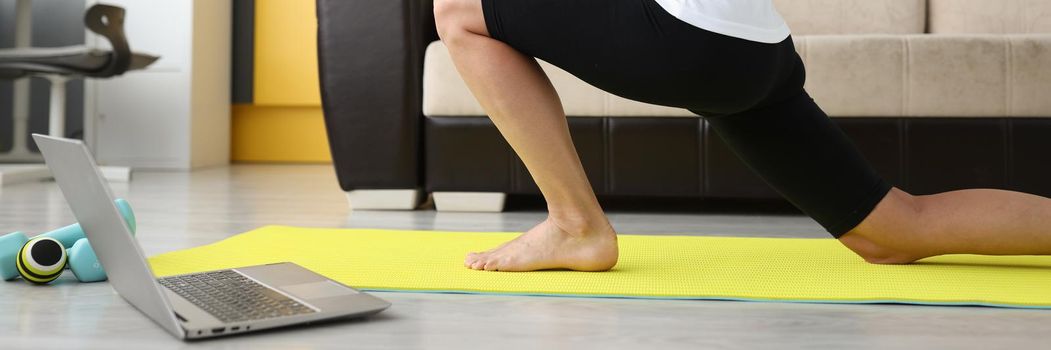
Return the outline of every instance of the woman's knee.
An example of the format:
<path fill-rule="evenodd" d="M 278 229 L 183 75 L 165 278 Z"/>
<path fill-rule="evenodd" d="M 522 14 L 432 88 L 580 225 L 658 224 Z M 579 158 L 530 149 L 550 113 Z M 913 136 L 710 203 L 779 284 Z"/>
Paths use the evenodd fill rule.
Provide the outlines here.
<path fill-rule="evenodd" d="M 447 42 L 458 38 L 464 35 L 488 35 L 481 7 L 481 0 L 434 0 L 433 6 L 436 28 L 440 38 Z"/>
<path fill-rule="evenodd" d="M 909 263 L 924 257 L 930 256 L 921 244 L 924 227 L 922 198 L 908 193 L 896 188 L 892 188 L 867 217 L 854 228 L 839 238 L 840 242 L 853 251 L 868 262 L 880 264 L 896 264 Z"/>

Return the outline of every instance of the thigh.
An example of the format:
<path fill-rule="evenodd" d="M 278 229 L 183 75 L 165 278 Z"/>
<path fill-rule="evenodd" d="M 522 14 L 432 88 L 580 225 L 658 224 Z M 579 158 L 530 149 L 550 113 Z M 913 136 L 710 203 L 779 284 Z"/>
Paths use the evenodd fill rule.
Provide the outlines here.
<path fill-rule="evenodd" d="M 760 177 L 789 201 L 824 227 L 829 233 L 838 238 L 859 225 L 890 191 L 891 186 L 870 165 L 854 144 L 818 106 L 804 90 L 798 90 L 787 99 L 772 101 L 763 107 L 731 115 L 707 118 L 709 125 L 739 158 Z"/>
<path fill-rule="evenodd" d="M 774 85 L 773 80 L 780 76 L 782 56 L 796 53 L 785 51 L 785 43 L 775 44 L 758 43 L 710 32 L 681 21 L 668 13 L 653 0 L 482 0 L 485 21 L 491 37 L 504 42 L 523 53 L 555 65 L 601 89 L 626 98 L 649 103 L 695 110 L 718 110 L 727 113 L 739 110 L 764 98 Z"/>
<path fill-rule="evenodd" d="M 580 68 L 605 65 L 599 59 L 605 56 L 613 41 L 612 32 L 614 19 L 611 15 L 613 7 L 623 7 L 633 1 L 617 0 L 482 0 L 484 19 L 491 37 L 504 42 L 524 54 L 544 60 L 564 68 Z M 586 52 L 593 53 L 588 57 L 582 57 L 577 54 Z"/>

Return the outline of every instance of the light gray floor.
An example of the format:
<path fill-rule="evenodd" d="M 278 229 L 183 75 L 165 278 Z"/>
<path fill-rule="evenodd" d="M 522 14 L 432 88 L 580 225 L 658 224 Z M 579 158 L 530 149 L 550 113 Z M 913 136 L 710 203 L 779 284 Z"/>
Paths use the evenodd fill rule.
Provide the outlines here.
<path fill-rule="evenodd" d="M 477 348 L 514 349 L 661 349 L 682 348 L 933 349 L 1047 348 L 1051 330 L 1051 312 L 973 307 L 944 307 L 889 305 L 839 305 L 702 301 L 671 301 L 397 293 L 376 293 L 394 303 L 392 308 L 368 320 L 343 322 L 192 343 L 177 342 L 118 297 L 106 283 L 79 284 L 68 273 L 50 286 L 32 286 L 22 281 L 0 282 L 0 348 L 193 348 L 311 349 L 315 348 L 448 349 Z M 521 231 L 544 218 L 540 211 L 492 214 L 416 212 L 350 212 L 328 166 L 239 166 L 184 173 L 137 173 L 133 183 L 113 186 L 115 194 L 129 199 L 138 215 L 139 241 L 149 255 L 209 243 L 268 223 L 317 227 L 355 227 L 495 231 Z M 810 237 L 826 237 L 820 227 L 806 217 L 791 215 L 711 215 L 683 212 L 668 214 L 634 212 L 611 213 L 611 219 L 619 232 Z M 20 230 L 33 234 L 74 222 L 56 185 L 50 182 L 0 188 L 0 232 Z"/>

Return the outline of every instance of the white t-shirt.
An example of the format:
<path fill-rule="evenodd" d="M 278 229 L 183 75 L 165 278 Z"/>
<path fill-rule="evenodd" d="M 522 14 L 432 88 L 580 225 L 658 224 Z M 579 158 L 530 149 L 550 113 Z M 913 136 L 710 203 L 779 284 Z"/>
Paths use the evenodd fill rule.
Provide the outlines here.
<path fill-rule="evenodd" d="M 776 10 L 771 0 L 656 0 L 656 2 L 672 15 L 687 23 L 712 32 L 743 39 L 765 43 L 779 43 L 789 36 L 790 30 L 782 17 Z"/>

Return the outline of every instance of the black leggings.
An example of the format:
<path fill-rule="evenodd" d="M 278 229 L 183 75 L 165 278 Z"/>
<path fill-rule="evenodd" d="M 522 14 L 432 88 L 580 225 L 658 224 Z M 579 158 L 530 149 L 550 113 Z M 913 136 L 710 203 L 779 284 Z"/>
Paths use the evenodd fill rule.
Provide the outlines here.
<path fill-rule="evenodd" d="M 759 43 L 706 31 L 675 18 L 652 0 L 481 0 L 489 34 L 525 54 L 544 60 L 607 92 L 637 101 L 687 109 L 703 117 L 739 158 L 789 201 L 815 220 L 836 238 L 851 230 L 867 216 L 890 189 L 890 185 L 875 173 L 854 145 L 814 102 L 803 88 L 806 73 L 790 37 L 778 44 Z"/>

